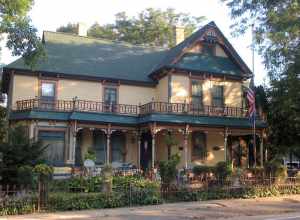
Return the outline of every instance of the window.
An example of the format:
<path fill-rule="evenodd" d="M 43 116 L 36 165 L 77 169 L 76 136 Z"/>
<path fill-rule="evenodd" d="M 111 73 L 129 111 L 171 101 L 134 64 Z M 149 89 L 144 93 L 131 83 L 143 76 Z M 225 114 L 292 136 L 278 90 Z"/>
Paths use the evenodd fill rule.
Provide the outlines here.
<path fill-rule="evenodd" d="M 110 112 L 116 112 L 117 110 L 117 88 L 115 87 L 105 87 L 104 90 L 104 99 L 105 107 L 104 105 L 105 111 Z"/>
<path fill-rule="evenodd" d="M 55 82 L 41 82 L 41 98 L 44 99 L 49 99 L 53 100 L 55 99 L 56 84 Z"/>
<path fill-rule="evenodd" d="M 192 80 L 191 91 L 191 101 L 193 109 L 198 109 L 203 108 L 203 94 L 202 81 L 196 80 Z"/>
<path fill-rule="evenodd" d="M 224 87 L 222 86 L 213 86 L 212 95 L 212 105 L 215 107 L 224 107 L 224 97 L 223 93 Z"/>
<path fill-rule="evenodd" d="M 117 104 L 117 88 L 110 87 L 106 87 L 105 89 L 104 87 L 104 102 L 107 104 Z"/>
<path fill-rule="evenodd" d="M 64 165 L 64 158 L 65 138 L 65 132 L 63 131 L 39 131 L 38 136 L 38 138 L 46 148 L 44 155 L 46 160 L 49 165 L 61 166 Z"/>
<path fill-rule="evenodd" d="M 120 132 L 114 132 L 111 137 L 111 161 L 114 162 L 124 162 L 125 160 L 126 153 L 125 148 L 126 139 L 124 133 Z"/>
<path fill-rule="evenodd" d="M 103 131 L 97 130 L 96 129 L 93 133 L 94 144 L 94 148 L 96 156 L 96 161 L 95 161 L 97 165 L 100 165 L 105 163 L 106 157 L 106 136 Z"/>
<path fill-rule="evenodd" d="M 211 44 L 205 43 L 207 44 L 203 44 L 202 49 L 202 53 L 207 55 L 214 56 L 215 54 L 215 49 L 216 51 L 215 46 L 215 44 Z"/>
<path fill-rule="evenodd" d="M 196 131 L 192 133 L 192 158 L 193 160 L 198 159 L 205 159 L 207 155 L 206 142 L 206 137 L 205 133 L 198 131 Z"/>

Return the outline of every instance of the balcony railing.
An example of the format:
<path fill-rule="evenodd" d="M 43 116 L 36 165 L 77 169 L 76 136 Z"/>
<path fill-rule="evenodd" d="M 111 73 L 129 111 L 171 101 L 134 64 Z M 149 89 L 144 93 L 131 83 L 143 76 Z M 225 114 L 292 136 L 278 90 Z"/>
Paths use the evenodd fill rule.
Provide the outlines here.
<path fill-rule="evenodd" d="M 179 103 L 153 102 L 138 106 L 139 105 L 117 104 L 108 104 L 103 102 L 99 102 L 83 100 L 57 100 L 53 101 L 38 99 L 30 99 L 26 100 L 16 101 L 16 111 L 33 110 L 44 110 L 49 111 L 70 112 L 74 111 L 83 112 L 88 112 L 109 113 L 129 115 L 145 115 L 155 113 L 176 114 L 183 115 L 206 116 L 214 116 L 237 117 L 241 118 L 246 117 L 247 111 L 246 109 L 237 107 L 218 107 L 202 105 L 201 106 L 193 104 Z"/>

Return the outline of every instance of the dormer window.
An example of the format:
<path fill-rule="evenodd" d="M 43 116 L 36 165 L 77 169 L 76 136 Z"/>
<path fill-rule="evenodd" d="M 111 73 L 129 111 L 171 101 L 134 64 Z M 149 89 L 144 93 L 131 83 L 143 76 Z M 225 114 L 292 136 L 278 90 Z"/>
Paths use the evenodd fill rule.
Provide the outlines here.
<path fill-rule="evenodd" d="M 205 43 L 204 45 L 203 43 L 202 49 L 202 53 L 207 55 L 214 56 L 215 56 L 216 52 L 216 45 L 214 44 L 209 44 Z"/>

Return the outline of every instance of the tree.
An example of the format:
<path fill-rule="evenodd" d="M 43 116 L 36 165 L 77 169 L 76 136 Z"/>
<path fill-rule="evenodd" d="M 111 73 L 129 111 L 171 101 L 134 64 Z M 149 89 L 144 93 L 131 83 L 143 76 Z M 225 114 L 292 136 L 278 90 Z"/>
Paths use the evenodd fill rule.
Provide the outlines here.
<path fill-rule="evenodd" d="M 148 9 L 142 11 L 135 17 L 128 17 L 126 12 L 121 12 L 116 14 L 114 24 L 100 25 L 96 23 L 88 30 L 88 35 L 93 37 L 124 41 L 135 44 L 146 44 L 156 46 L 168 46 L 170 47 L 175 45 L 174 38 L 174 31 L 173 27 L 176 25 L 185 26 L 185 36 L 189 36 L 195 29 L 199 25 L 206 19 L 202 16 L 198 17 L 190 16 L 190 14 L 184 13 L 176 13 L 174 9 L 168 9 L 164 11 L 159 9 L 148 8 Z"/>
<path fill-rule="evenodd" d="M 1 182 L 4 183 L 14 184 L 21 183 L 22 185 L 22 179 L 19 178 L 23 175 L 19 172 L 24 170 L 28 171 L 28 167 L 33 167 L 33 166 L 42 162 L 43 153 L 47 146 L 45 147 L 39 142 L 35 142 L 29 139 L 27 133 L 26 129 L 23 125 L 19 125 L 9 130 L 7 140 L 0 144 L 1 161 L 0 162 L 0 175 L 2 178 Z"/>
<path fill-rule="evenodd" d="M 69 23 L 68 24 L 64 26 L 61 26 L 55 30 L 58 32 L 62 32 L 69 33 L 77 34 L 77 24 Z"/>
<path fill-rule="evenodd" d="M 37 29 L 32 26 L 30 18 L 26 15 L 33 5 L 33 0 L 0 0 L 0 21 L 1 19 L 0 28 L 0 34 L 7 34 L 7 41 L 6 46 L 12 50 L 12 55 L 17 56 L 23 55 L 25 63 L 33 68 L 37 62 L 39 58 L 45 55 L 42 44 L 39 37 L 37 35 Z"/>
<path fill-rule="evenodd" d="M 232 19 L 235 21 L 232 26 L 233 32 L 239 35 L 245 33 L 247 29 L 251 28 L 253 24 L 253 30 L 255 34 L 255 43 L 264 58 L 264 62 L 269 72 L 270 79 L 276 78 L 280 78 L 281 74 L 286 70 L 289 64 L 296 62 L 296 55 L 299 55 L 300 39 L 300 22 L 299 17 L 300 5 L 299 0 L 263 0 L 259 1 L 253 0 L 242 1 L 238 0 L 222 0 L 229 8 Z"/>
<path fill-rule="evenodd" d="M 247 29 L 252 28 L 254 33 L 255 45 L 263 57 L 265 65 L 268 70 L 270 82 L 270 86 L 265 88 L 265 94 L 263 94 L 262 88 L 258 89 L 258 93 L 261 103 L 266 103 L 262 107 L 267 112 L 268 132 L 271 154 L 274 156 L 290 153 L 300 156 L 300 76 L 299 72 L 300 64 L 300 22 L 299 18 L 300 4 L 299 0 L 263 0 L 259 1 L 251 0 L 244 1 L 236 0 L 222 0 L 230 8 L 231 17 L 236 21 L 232 26 L 234 32 L 238 35 L 245 33 Z"/>

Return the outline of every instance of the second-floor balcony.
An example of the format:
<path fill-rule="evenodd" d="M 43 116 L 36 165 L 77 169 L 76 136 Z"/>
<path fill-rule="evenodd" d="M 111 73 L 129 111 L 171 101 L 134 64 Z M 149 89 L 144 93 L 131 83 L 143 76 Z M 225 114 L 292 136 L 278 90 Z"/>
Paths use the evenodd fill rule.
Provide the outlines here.
<path fill-rule="evenodd" d="M 199 105 L 184 103 L 151 102 L 141 105 L 119 104 L 110 104 L 102 102 L 83 100 L 73 99 L 75 100 L 46 100 L 35 98 L 36 99 L 21 100 L 16 102 L 14 109 L 16 111 L 36 110 L 43 111 L 48 111 L 71 112 L 73 111 L 82 112 L 107 113 L 114 114 L 130 115 L 135 116 L 151 114 L 155 113 L 168 114 L 188 115 L 201 116 L 214 116 L 231 117 L 242 118 L 247 117 L 247 109 L 238 107 L 232 107 L 228 106 L 220 107 L 204 105 L 199 106 Z"/>

